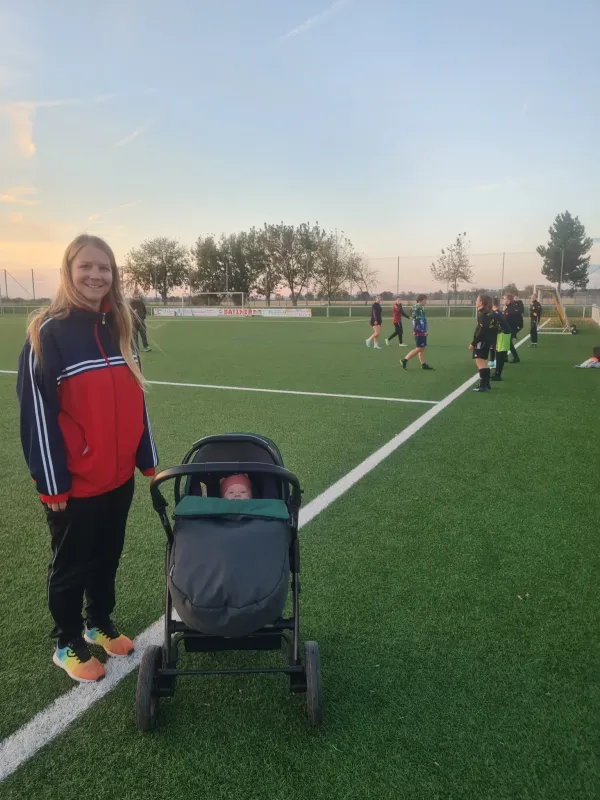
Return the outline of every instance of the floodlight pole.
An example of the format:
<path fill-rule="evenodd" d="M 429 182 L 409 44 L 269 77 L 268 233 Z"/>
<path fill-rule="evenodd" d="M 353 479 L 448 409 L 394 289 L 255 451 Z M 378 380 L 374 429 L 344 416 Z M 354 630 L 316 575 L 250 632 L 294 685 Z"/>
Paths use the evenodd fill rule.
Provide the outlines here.
<path fill-rule="evenodd" d="M 500 289 L 502 293 L 504 289 L 504 281 L 505 261 L 505 252 L 503 252 L 502 257 L 502 266 L 501 281 L 501 285 Z"/>
<path fill-rule="evenodd" d="M 400 258 L 398 255 L 397 260 L 397 285 L 396 294 L 398 297 L 399 293 L 399 282 L 400 262 Z"/>

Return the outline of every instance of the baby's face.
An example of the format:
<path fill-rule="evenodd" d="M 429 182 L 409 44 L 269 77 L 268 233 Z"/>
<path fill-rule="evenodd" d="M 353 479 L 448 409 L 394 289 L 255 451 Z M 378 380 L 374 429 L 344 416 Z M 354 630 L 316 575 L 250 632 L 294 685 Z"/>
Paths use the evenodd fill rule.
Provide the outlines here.
<path fill-rule="evenodd" d="M 242 484 L 233 484 L 228 487 L 223 496 L 224 499 L 235 500 L 240 500 L 251 499 L 251 493 L 247 487 Z"/>

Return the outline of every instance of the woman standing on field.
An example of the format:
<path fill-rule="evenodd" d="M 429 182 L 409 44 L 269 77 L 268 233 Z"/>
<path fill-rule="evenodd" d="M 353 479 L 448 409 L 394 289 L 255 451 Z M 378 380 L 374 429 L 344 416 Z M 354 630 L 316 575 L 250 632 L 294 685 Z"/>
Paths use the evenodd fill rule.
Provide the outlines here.
<path fill-rule="evenodd" d="M 381 299 L 379 295 L 377 295 L 375 301 L 372 305 L 370 323 L 374 333 L 368 338 L 365 341 L 366 346 L 370 347 L 372 341 L 374 345 L 374 349 L 381 349 L 381 348 L 378 342 L 382 323 L 382 314 Z"/>
<path fill-rule="evenodd" d="M 142 375 L 133 349 L 131 315 L 121 289 L 120 278 L 113 252 L 101 238 L 81 234 L 68 247 L 64 255 L 58 292 L 51 304 L 32 317 L 19 361 L 17 389 L 21 411 L 21 438 L 25 458 L 42 500 L 51 536 L 52 559 L 48 571 L 47 603 L 54 622 L 52 635 L 57 641 L 52 661 L 78 682 L 96 681 L 105 676 L 101 662 L 90 655 L 88 644 L 99 645 L 111 656 L 128 656 L 133 650 L 133 641 L 119 632 L 110 618 L 115 605 L 115 578 L 124 543 L 126 522 L 133 495 L 135 466 L 147 476 L 153 475 L 158 462 L 144 400 Z M 81 616 L 84 595 L 87 601 L 85 626 Z"/>

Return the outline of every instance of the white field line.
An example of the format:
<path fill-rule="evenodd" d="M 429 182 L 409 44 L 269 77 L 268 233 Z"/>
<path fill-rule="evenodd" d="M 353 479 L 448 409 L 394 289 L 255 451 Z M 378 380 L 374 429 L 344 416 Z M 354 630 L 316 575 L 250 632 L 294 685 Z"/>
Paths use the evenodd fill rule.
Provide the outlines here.
<path fill-rule="evenodd" d="M 347 394 L 339 394 L 272 389 L 218 385 L 156 381 L 150 380 L 146 382 L 153 385 L 195 388 L 218 390 L 226 390 L 248 392 L 278 394 L 336 398 L 406 403 L 411 403 L 432 405 L 436 405 L 438 401 L 375 396 L 367 396 Z M 0 370 L 0 374 L 17 374 L 17 371 Z"/>
<path fill-rule="evenodd" d="M 50 705 L 38 713 L 26 724 L 0 743 L 0 782 L 14 772 L 41 749 L 62 733 L 77 719 L 114 688 L 118 683 L 138 666 L 144 648 L 152 644 L 161 645 L 163 634 L 163 620 L 162 617 L 140 634 L 135 640 L 136 651 L 128 659 L 109 659 L 104 680 L 93 685 L 79 684 L 59 697 Z M 472 386 L 479 377 L 475 374 L 405 429 L 303 508 L 300 513 L 299 527 L 302 528 L 352 487 Z M 518 348 L 529 339 L 529 335 L 517 343 Z"/>
<path fill-rule="evenodd" d="M 204 389 L 223 390 L 277 394 L 321 397 L 378 401 L 421 404 L 436 405 L 438 401 L 399 398 L 375 396 L 367 396 L 347 394 L 336 394 L 320 392 L 312 392 L 289 390 L 271 389 L 217 385 L 155 381 L 150 380 L 148 383 L 153 385 L 198 388 Z"/>

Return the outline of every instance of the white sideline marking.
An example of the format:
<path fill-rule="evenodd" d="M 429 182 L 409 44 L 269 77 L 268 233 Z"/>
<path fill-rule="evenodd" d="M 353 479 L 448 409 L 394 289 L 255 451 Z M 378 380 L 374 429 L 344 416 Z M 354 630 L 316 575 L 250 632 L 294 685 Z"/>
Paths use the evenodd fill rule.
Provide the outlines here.
<path fill-rule="evenodd" d="M 0 374 L 18 374 L 17 371 L 13 370 L 0 370 Z"/>
<path fill-rule="evenodd" d="M 198 388 L 220 390 L 266 393 L 307 396 L 350 399 L 371 400 L 391 402 L 414 403 L 436 405 L 438 401 L 430 401 L 426 400 L 398 398 L 375 396 L 367 396 L 347 394 L 336 394 L 320 392 L 313 392 L 245 387 L 218 385 L 156 381 L 148 380 L 148 384 L 168 386 Z"/>
<path fill-rule="evenodd" d="M 45 709 L 37 713 L 35 717 L 0 743 L 0 782 L 14 772 L 27 760 L 62 733 L 78 718 L 104 696 L 139 665 L 144 648 L 152 644 L 161 644 L 163 635 L 163 619 L 162 617 L 135 638 L 136 651 L 129 658 L 109 659 L 104 680 L 93 685 L 79 684 L 59 697 Z M 301 529 L 352 487 L 474 384 L 479 377 L 475 374 L 405 429 L 312 501 L 300 511 L 299 526 Z M 516 345 L 517 349 L 529 339 L 528 335 Z"/>

